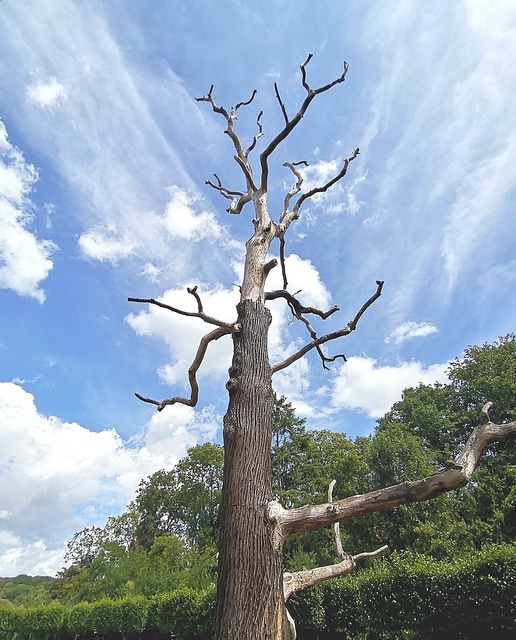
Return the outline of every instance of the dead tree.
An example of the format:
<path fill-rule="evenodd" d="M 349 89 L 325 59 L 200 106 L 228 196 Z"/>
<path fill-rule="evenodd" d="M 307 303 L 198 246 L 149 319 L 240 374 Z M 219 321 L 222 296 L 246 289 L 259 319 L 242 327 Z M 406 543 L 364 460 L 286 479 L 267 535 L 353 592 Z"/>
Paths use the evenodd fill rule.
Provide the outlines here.
<path fill-rule="evenodd" d="M 359 155 L 359 148 L 352 151 L 332 178 L 319 186 L 303 191 L 303 161 L 283 163 L 292 175 L 293 185 L 284 197 L 283 209 L 277 220 L 272 219 L 267 206 L 270 156 L 300 122 L 314 99 L 345 81 L 348 66 L 345 62 L 340 77 L 316 89 L 308 83 L 306 70 L 312 54 L 300 65 L 302 86 L 307 93 L 295 115 L 290 117 L 275 83 L 274 91 L 283 119 L 283 127 L 259 154 L 256 178 L 249 158 L 263 134 L 262 112 L 257 116 L 256 133 L 245 149 L 234 128 L 238 110 L 252 104 L 256 94 L 227 110 L 215 102 L 212 86 L 206 95 L 196 99 L 208 104 L 224 121 L 235 152 L 234 159 L 243 173 L 245 187 L 239 190 L 226 187 L 218 175 L 205 182 L 230 202 L 227 211 L 231 214 L 240 214 L 248 203 L 254 209 L 253 232 L 245 246 L 245 264 L 235 322 L 228 323 L 206 315 L 197 288 L 187 289 L 197 304 L 197 311 L 180 310 L 155 299 L 129 298 L 130 301 L 157 305 L 172 312 L 199 319 L 215 327 L 202 338 L 189 372 L 190 397 L 177 396 L 157 401 L 137 394 L 138 399 L 157 405 L 158 411 L 177 403 L 195 407 L 198 399 L 197 374 L 210 343 L 225 335 L 232 335 L 233 355 L 227 385 L 229 402 L 223 425 L 225 459 L 220 514 L 219 553 L 215 640 L 283 640 L 295 638 L 295 628 L 284 603 L 294 593 L 332 577 L 350 572 L 362 556 L 381 554 L 385 548 L 353 557 L 347 555 L 338 547 L 341 562 L 337 565 L 283 575 L 283 545 L 290 535 L 333 525 L 346 519 L 412 502 L 432 499 L 442 493 L 465 485 L 471 476 L 485 447 L 492 442 L 507 440 L 516 430 L 516 423 L 496 426 L 489 421 L 487 404 L 463 452 L 450 468 L 418 481 L 408 482 L 333 502 L 329 493 L 328 503 L 285 509 L 274 500 L 271 475 L 272 414 L 274 401 L 272 376 L 315 349 L 324 367 L 344 354 L 329 356 L 322 346 L 355 331 L 362 316 L 381 295 L 383 282 L 379 279 L 370 298 L 363 303 L 352 319 L 339 330 L 319 336 L 312 324 L 314 317 L 324 320 L 339 310 L 336 306 L 326 310 L 304 305 L 289 291 L 285 258 L 285 236 L 290 226 L 299 216 L 302 205 L 315 195 L 326 192 L 346 175 L 349 165 Z M 268 351 L 268 332 L 272 316 L 265 303 L 282 297 L 295 317 L 305 325 L 308 335 L 306 345 L 279 363 L 270 363 Z M 278 256 L 283 282 L 283 289 L 266 292 L 267 275 L 279 262 L 268 255 L 271 244 L 276 238 L 279 242 Z"/>

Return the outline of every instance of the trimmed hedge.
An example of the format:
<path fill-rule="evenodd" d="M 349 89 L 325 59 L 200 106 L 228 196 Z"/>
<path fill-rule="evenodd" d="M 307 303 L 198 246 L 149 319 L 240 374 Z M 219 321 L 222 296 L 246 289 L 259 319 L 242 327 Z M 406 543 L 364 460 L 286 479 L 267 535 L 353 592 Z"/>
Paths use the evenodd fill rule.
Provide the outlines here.
<path fill-rule="evenodd" d="M 487 549 L 470 558 L 462 558 L 446 564 L 423 556 L 396 555 L 354 575 L 327 583 L 296 595 L 288 604 L 299 630 L 324 632 L 343 639 L 372 640 L 490 637 L 511 637 L 516 630 L 516 545 L 502 545 Z M 166 634 L 177 639 L 209 639 L 212 630 L 215 595 L 214 587 L 200 593 L 184 587 L 173 592 L 156 596 L 150 599 L 134 596 L 114 601 L 106 599 L 69 606 L 57 604 L 24 609 L 16 607 L 0 608 L 0 638 L 7 640 L 55 640 L 109 638 L 153 638 Z"/>
<path fill-rule="evenodd" d="M 317 629 L 340 632 L 342 639 L 365 640 L 381 640 L 488 637 L 493 638 L 512 637 L 516 629 L 516 545 L 499 545 L 487 549 L 469 558 L 461 558 L 447 564 L 422 556 L 394 555 L 371 568 L 348 577 L 327 583 L 293 598 L 289 608 L 299 629 Z M 321 625 L 323 611 L 326 617 Z"/>

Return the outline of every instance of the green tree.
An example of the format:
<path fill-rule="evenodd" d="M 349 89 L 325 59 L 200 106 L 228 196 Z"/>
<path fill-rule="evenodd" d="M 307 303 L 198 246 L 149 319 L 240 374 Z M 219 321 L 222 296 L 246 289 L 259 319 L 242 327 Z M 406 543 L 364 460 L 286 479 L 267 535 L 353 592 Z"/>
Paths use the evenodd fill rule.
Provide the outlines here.
<path fill-rule="evenodd" d="M 219 445 L 207 443 L 190 448 L 187 455 L 170 471 L 161 470 L 153 474 L 140 483 L 132 508 L 137 513 L 136 536 L 137 542 L 146 548 L 151 548 L 156 536 L 166 533 L 174 534 L 185 540 L 186 544 L 202 549 L 209 547 L 215 548 L 217 539 L 218 511 L 222 483 L 223 449 Z"/>

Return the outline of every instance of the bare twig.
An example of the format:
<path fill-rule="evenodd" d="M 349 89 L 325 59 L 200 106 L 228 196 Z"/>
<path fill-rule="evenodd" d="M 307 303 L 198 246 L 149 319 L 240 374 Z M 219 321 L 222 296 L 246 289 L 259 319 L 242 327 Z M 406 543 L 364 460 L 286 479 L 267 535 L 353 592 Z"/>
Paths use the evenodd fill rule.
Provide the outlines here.
<path fill-rule="evenodd" d="M 230 190 L 223 186 L 218 175 L 214 174 L 218 184 L 216 184 L 209 180 L 205 180 L 205 184 L 210 186 L 216 190 L 225 198 L 232 201 L 230 205 L 226 210 L 228 213 L 235 214 L 241 213 L 244 205 L 251 200 L 250 195 L 236 190 Z"/>
<path fill-rule="evenodd" d="M 336 304 L 326 311 L 323 311 L 314 307 L 302 305 L 292 294 L 285 290 L 275 290 L 270 292 L 265 292 L 265 300 L 274 300 L 280 298 L 284 298 L 296 313 L 307 314 L 305 313 L 316 315 L 324 320 L 339 310 L 339 308 Z"/>
<path fill-rule="evenodd" d="M 296 167 L 302 164 L 309 167 L 308 162 L 304 161 L 294 162 L 286 162 L 282 165 L 289 168 L 294 174 L 296 181 L 294 185 L 287 193 L 284 200 L 284 208 L 280 218 L 280 223 L 283 222 L 284 217 L 289 213 L 290 202 L 291 198 L 299 192 L 301 188 L 303 181 L 303 177 L 299 170 Z"/>
<path fill-rule="evenodd" d="M 203 361 L 209 343 L 233 332 L 229 327 L 220 326 L 204 336 L 200 341 L 195 357 L 188 371 L 188 375 L 191 392 L 190 398 L 178 396 L 159 401 L 145 397 L 135 391 L 135 396 L 142 401 L 148 403 L 156 405 L 158 411 L 162 411 L 166 406 L 176 404 L 182 404 L 193 407 L 197 405 L 199 389 L 196 377 L 197 372 Z"/>
<path fill-rule="evenodd" d="M 245 156 L 247 157 L 249 153 L 253 150 L 256 144 L 258 139 L 263 135 L 263 127 L 261 123 L 261 118 L 263 114 L 263 111 L 260 111 L 258 115 L 256 123 L 258 127 L 258 132 L 253 138 L 253 140 L 251 144 L 247 149 L 245 152 Z"/>
<path fill-rule="evenodd" d="M 312 349 L 328 342 L 348 335 L 355 330 L 360 319 L 365 312 L 381 295 L 384 282 L 380 280 L 376 281 L 377 287 L 376 291 L 364 304 L 352 320 L 344 328 L 317 338 L 307 344 L 297 352 L 293 354 L 281 362 L 273 365 L 272 370 L 275 373 L 289 366 L 302 357 Z M 346 358 L 342 355 L 334 356 L 333 360 L 338 357 Z M 332 359 L 325 356 L 325 361 L 331 361 Z"/>
<path fill-rule="evenodd" d="M 287 126 L 289 121 L 285 106 L 280 96 L 278 86 L 276 82 L 274 82 L 274 84 L 275 94 L 281 109 L 285 122 Z"/>
<path fill-rule="evenodd" d="M 167 304 L 153 298 L 143 298 L 129 297 L 127 301 L 132 302 L 152 304 L 159 307 L 166 309 L 183 316 L 192 317 L 197 317 L 203 320 L 204 322 L 225 328 L 230 332 L 234 332 L 236 329 L 234 323 L 230 323 L 216 319 L 204 313 L 201 300 L 197 290 L 197 286 L 191 288 L 187 288 L 188 293 L 194 296 L 197 302 L 198 310 L 197 312 L 186 311 Z"/>

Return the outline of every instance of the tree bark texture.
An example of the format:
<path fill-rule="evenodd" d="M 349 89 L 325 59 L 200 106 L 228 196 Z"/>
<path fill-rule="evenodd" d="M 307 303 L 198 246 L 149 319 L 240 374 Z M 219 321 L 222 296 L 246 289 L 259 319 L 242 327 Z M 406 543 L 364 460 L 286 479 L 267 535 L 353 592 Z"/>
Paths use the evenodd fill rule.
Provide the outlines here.
<path fill-rule="evenodd" d="M 225 452 L 224 475 L 220 514 L 219 575 L 215 640 L 263 640 L 286 637 L 281 630 L 287 622 L 282 585 L 282 549 L 274 545 L 274 523 L 268 519 L 268 505 L 272 497 L 271 466 L 272 411 L 274 403 L 267 347 L 267 335 L 270 323 L 270 313 L 261 299 L 256 300 L 244 299 L 238 306 L 240 330 L 234 334 L 234 354 L 227 386 L 229 393 L 229 405 L 224 421 L 224 444 Z"/>

